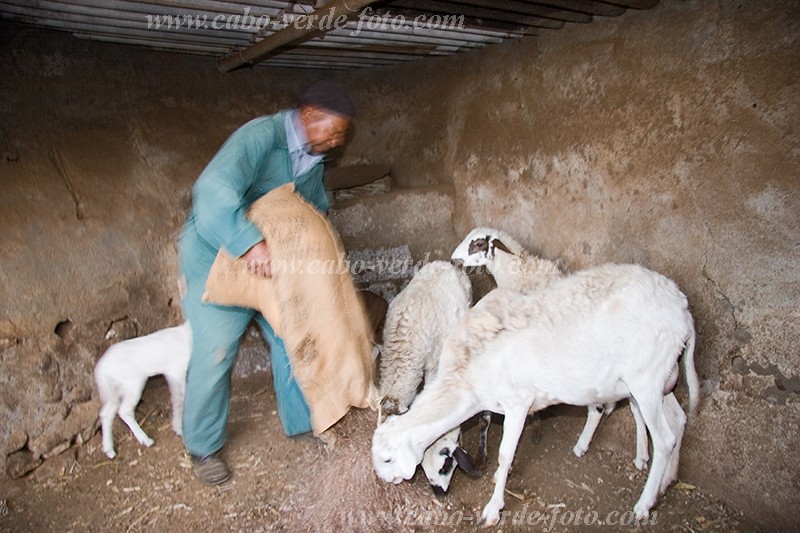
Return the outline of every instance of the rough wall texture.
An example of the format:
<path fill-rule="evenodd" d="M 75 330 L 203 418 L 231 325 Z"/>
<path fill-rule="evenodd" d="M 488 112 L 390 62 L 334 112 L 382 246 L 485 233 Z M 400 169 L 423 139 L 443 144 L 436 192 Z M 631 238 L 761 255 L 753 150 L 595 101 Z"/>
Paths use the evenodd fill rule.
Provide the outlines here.
<path fill-rule="evenodd" d="M 190 204 L 190 188 L 200 171 L 230 133 L 247 120 L 288 106 L 296 89 L 309 81 L 308 73 L 279 71 L 254 76 L 250 70 L 222 76 L 211 60 L 77 40 L 67 34 L 38 31 L 4 24 L 0 28 L 0 170 L 2 189 L 0 203 L 0 470 L 16 476 L 37 465 L 40 459 L 90 435 L 99 404 L 93 394 L 92 370 L 97 357 L 110 343 L 180 322 L 176 241 Z M 267 366 L 265 345 L 248 335 L 243 348 L 252 356 L 243 358 L 243 373 Z"/>
<path fill-rule="evenodd" d="M 578 268 L 607 261 L 637 261 L 675 278 L 690 298 L 700 334 L 697 358 L 705 395 L 698 419 L 691 424 L 683 447 L 681 478 L 714 491 L 764 523 L 792 530 L 798 521 L 800 487 L 798 429 L 800 390 L 799 332 L 800 231 L 799 142 L 800 9 L 795 1 L 753 2 L 664 0 L 658 7 L 464 55 L 343 76 L 352 87 L 361 109 L 355 137 L 341 161 L 391 163 L 395 179 L 405 186 L 445 185 L 454 189 L 454 220 L 458 236 L 477 223 L 503 226 L 536 251 Z M 69 36 L 3 28 L 0 88 L 0 222 L 0 444 L 0 458 L 21 449 L 6 465 L 20 471 L 72 440 L 95 417 L 90 371 L 110 328 L 126 337 L 178 322 L 175 239 L 186 212 L 190 184 L 226 136 L 246 119 L 287 105 L 290 91 L 314 74 L 262 69 L 219 75 L 208 60 L 72 40 Z M 445 245 L 413 233 L 415 257 Z M 367 245 L 369 231 L 354 225 L 349 237 Z M 409 218 L 430 212 L 409 203 Z M 392 225 L 383 220 L 376 246 Z"/>
<path fill-rule="evenodd" d="M 387 194 L 342 203 L 331 209 L 330 217 L 332 222 L 338 229 L 345 247 L 349 249 L 392 247 L 408 244 L 414 262 L 424 262 L 441 259 L 449 259 L 456 236 L 453 231 L 453 190 L 448 187 L 421 187 L 396 190 Z"/>
<path fill-rule="evenodd" d="M 705 396 L 698 419 L 690 426 L 682 455 L 682 477 L 713 490 L 766 523 L 795 528 L 800 514 L 799 421 L 800 417 L 800 311 L 800 207 L 798 126 L 800 119 L 800 8 L 797 2 L 664 1 L 654 9 L 579 26 L 453 58 L 358 74 L 353 85 L 362 102 L 362 122 L 344 160 L 391 163 L 394 177 L 404 185 L 453 184 L 456 192 L 455 223 L 459 236 L 478 223 L 506 228 L 535 250 L 550 258 L 561 257 L 574 269 L 609 261 L 641 263 L 675 278 L 690 298 L 700 337 L 697 359 Z"/>

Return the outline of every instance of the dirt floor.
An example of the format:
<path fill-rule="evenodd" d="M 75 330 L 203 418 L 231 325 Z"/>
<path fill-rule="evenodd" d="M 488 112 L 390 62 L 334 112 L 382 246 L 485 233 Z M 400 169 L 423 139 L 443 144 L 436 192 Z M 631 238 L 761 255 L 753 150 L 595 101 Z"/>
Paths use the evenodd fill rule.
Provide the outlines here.
<path fill-rule="evenodd" d="M 234 382 L 228 443 L 223 454 L 234 471 L 233 479 L 216 489 L 203 486 L 194 479 L 180 440 L 170 429 L 168 389 L 161 378 L 150 381 L 136 416 L 156 443 L 151 449 L 140 447 L 118 418 L 115 427 L 118 457 L 110 462 L 102 452 L 99 432 L 87 443 L 53 458 L 26 478 L 7 483 L 0 490 L 0 531 L 333 531 L 461 531 L 474 529 L 492 489 L 491 475 L 473 481 L 457 470 L 447 496 L 433 496 L 420 470 L 412 480 L 399 486 L 383 484 L 373 477 L 369 455 L 369 439 L 375 413 L 355 410 L 343 422 L 336 445 L 329 449 L 314 438 L 285 439 L 276 414 L 270 374 L 262 373 Z M 633 468 L 634 437 L 630 411 L 623 406 L 602 422 L 588 453 L 580 460 L 570 453 L 584 422 L 584 409 L 562 408 L 543 417 L 540 443 L 534 444 L 529 426 L 523 433 L 506 490 L 506 521 L 496 531 L 570 531 L 595 530 L 676 531 L 755 531 L 759 529 L 738 512 L 709 497 L 702 488 L 682 483 L 673 485 L 654 510 L 650 524 L 619 525 L 627 520 L 647 476 Z M 490 433 L 490 467 L 494 468 L 502 418 L 497 417 Z M 467 423 L 464 440 L 471 451 L 478 440 L 475 423 Z M 406 506 L 391 499 L 403 490 L 415 503 Z M 622 447 L 613 436 L 626 430 L 630 436 Z"/>

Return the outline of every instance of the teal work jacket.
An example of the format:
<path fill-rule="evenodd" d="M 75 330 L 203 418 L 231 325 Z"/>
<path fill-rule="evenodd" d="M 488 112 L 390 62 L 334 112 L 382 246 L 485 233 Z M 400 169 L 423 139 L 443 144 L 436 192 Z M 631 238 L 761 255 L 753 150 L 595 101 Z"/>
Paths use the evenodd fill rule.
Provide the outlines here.
<path fill-rule="evenodd" d="M 272 189 L 293 181 L 297 192 L 323 213 L 328 210 L 328 201 L 323 184 L 323 165 L 321 160 L 302 175 L 293 179 L 291 159 L 287 145 L 285 126 L 285 115 L 291 111 L 283 111 L 273 115 L 254 119 L 237 129 L 223 145 L 198 178 L 192 190 L 193 204 L 181 239 L 200 240 L 189 246 L 197 253 L 202 250 L 213 259 L 219 249 L 223 248 L 237 259 L 264 237 L 255 225 L 246 218 L 247 211 L 251 204 Z M 207 263 L 207 258 L 194 257 L 203 263 Z"/>

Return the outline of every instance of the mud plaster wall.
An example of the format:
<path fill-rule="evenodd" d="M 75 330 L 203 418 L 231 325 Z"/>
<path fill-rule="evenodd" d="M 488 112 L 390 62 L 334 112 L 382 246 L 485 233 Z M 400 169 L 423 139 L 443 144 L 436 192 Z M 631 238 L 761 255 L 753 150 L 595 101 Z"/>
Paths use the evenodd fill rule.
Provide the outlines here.
<path fill-rule="evenodd" d="M 683 447 L 681 478 L 712 490 L 763 522 L 794 529 L 800 516 L 799 434 L 800 394 L 800 156 L 800 5 L 796 2 L 662 2 L 657 8 L 578 26 L 452 58 L 358 74 L 354 86 L 362 100 L 361 124 L 343 159 L 392 164 L 394 177 L 405 185 L 453 184 L 456 194 L 454 222 L 460 236 L 477 224 L 507 228 L 529 247 L 550 258 L 560 257 L 574 269 L 611 261 L 640 263 L 673 277 L 689 297 L 699 332 L 698 362 L 704 397 L 698 419 L 691 424 Z M 621 436 L 628 450 L 633 442 L 630 434 Z"/>
<path fill-rule="evenodd" d="M 675 278 L 689 296 L 699 329 L 698 363 L 705 395 L 698 420 L 690 426 L 683 449 L 681 478 L 712 490 L 766 523 L 791 529 L 797 520 L 800 479 L 795 461 L 798 454 L 798 267 L 800 256 L 798 169 L 798 7 L 796 2 L 664 2 L 657 8 L 578 26 L 460 56 L 339 76 L 352 86 L 360 111 L 356 135 L 340 162 L 390 162 L 395 180 L 406 186 L 443 185 L 455 191 L 455 231 L 461 235 L 477 223 L 510 228 L 530 248 L 577 268 L 608 261 L 637 261 Z M 178 322 L 175 240 L 186 213 L 192 181 L 231 131 L 246 120 L 288 105 L 290 92 L 316 74 L 263 69 L 219 75 L 209 60 L 76 40 L 65 35 L 0 25 L 0 177 L 0 433 L 0 462 L 19 449 L 7 466 L 19 472 L 73 441 L 96 416 L 90 371 L 110 328 L 123 338 Z M 600 428 L 616 427 L 630 415 L 621 411 Z M 632 433 L 619 432 L 620 445 L 632 450 Z M 54 334 L 56 324 L 69 318 L 73 327 Z"/>
<path fill-rule="evenodd" d="M 239 72 L 225 76 L 216 71 L 212 58 L 184 56 L 74 39 L 67 34 L 41 31 L 3 24 L 0 28 L 0 152 L 0 370 L 0 471 L 16 476 L 37 465 L 40 460 L 89 435 L 99 406 L 91 373 L 98 355 L 113 342 L 181 322 L 178 288 L 177 238 L 190 204 L 190 188 L 200 171 L 230 133 L 247 120 L 289 106 L 294 92 L 311 79 L 306 71 Z M 266 348 L 257 336 L 247 335 L 243 345 L 255 352 L 249 366 L 267 367 Z"/>

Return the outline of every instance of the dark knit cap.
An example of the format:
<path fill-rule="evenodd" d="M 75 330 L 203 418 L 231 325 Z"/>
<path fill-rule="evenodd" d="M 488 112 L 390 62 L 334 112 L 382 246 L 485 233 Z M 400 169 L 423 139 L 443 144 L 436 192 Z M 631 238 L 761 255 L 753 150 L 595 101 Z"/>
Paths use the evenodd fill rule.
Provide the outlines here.
<path fill-rule="evenodd" d="M 351 119 L 354 118 L 356 112 L 355 105 L 345 90 L 340 85 L 326 80 L 321 80 L 307 87 L 299 94 L 298 98 L 300 106 L 317 106 L 333 112 Z"/>

